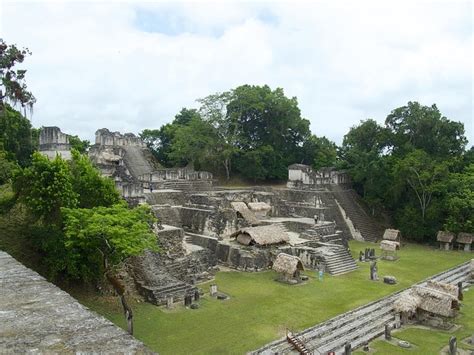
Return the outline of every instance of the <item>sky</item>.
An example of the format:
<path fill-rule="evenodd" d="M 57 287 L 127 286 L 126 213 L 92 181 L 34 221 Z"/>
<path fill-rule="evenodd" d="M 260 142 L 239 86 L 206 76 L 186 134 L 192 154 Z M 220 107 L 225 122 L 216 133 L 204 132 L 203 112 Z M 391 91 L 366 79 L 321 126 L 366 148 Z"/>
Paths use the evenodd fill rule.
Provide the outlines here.
<path fill-rule="evenodd" d="M 363 1 L 232 1 L 115 2 L 17 1 L 1 0 L 0 5 L 0 35 L 7 43 L 29 48 L 32 53 L 20 67 L 27 69 L 27 84 L 37 99 L 32 117 L 33 126 L 58 126 L 66 133 L 92 140 L 98 128 L 138 133 L 147 128 L 153 129 L 171 121 L 183 107 L 198 108 L 197 99 L 245 84 L 282 87 L 288 97 L 296 96 L 303 116 L 310 121 L 313 134 L 328 137 L 339 145 L 349 128 L 370 117 L 382 124 L 391 110 L 415 100 L 426 106 L 436 103 L 442 114 L 451 120 L 463 122 L 471 146 L 474 142 L 473 105 L 473 3 L 469 1 Z"/>

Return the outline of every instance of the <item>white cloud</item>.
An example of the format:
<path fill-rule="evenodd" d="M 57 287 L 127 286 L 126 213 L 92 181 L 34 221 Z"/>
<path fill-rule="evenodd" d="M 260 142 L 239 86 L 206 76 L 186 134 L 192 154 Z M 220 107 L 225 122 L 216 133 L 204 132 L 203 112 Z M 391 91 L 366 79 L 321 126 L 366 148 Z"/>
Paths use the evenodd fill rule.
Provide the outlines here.
<path fill-rule="evenodd" d="M 473 140 L 472 65 L 472 6 L 470 2 L 443 1 L 401 2 L 294 2 L 284 1 L 257 3 L 246 2 L 126 3 L 70 3 L 48 2 L 21 3 L 8 1 L 3 3 L 0 21 L 0 35 L 7 42 L 29 47 L 34 54 L 26 60 L 28 84 L 38 100 L 33 118 L 34 125 L 57 125 L 67 132 L 91 139 L 96 129 L 106 127 L 116 130 L 138 132 L 145 128 L 156 128 L 169 121 L 184 106 L 197 106 L 195 99 L 245 83 L 283 87 L 287 95 L 298 97 L 303 116 L 311 120 L 313 132 L 340 142 L 350 126 L 369 117 L 382 121 L 391 110 L 411 100 L 418 100 L 427 106 L 435 102 L 447 118 L 464 122 L 472 145 Z"/>

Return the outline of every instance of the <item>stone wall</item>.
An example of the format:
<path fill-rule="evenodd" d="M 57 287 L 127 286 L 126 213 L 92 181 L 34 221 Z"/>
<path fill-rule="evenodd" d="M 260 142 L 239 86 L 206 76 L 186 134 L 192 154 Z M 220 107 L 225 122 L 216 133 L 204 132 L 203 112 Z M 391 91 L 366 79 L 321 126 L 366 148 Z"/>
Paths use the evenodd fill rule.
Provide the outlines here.
<path fill-rule="evenodd" d="M 50 159 L 54 159 L 58 155 L 62 156 L 65 159 L 71 159 L 71 146 L 69 142 L 69 136 L 66 134 L 61 132 L 60 128 L 56 127 L 43 127 L 40 129 L 39 142 L 39 151 Z"/>
<path fill-rule="evenodd" d="M 96 131 L 95 138 L 95 143 L 99 145 L 106 146 L 133 146 L 146 147 L 146 145 L 140 138 L 136 136 L 132 133 L 128 133 L 122 134 L 119 132 L 110 132 L 107 128 L 103 128 Z"/>
<path fill-rule="evenodd" d="M 148 354 L 152 353 L 143 343 L 137 340 L 123 330 L 104 318 L 86 308 L 65 292 L 47 281 L 35 272 L 27 268 L 5 253 L 0 251 L 0 353 L 5 354 L 44 353 L 105 353 Z"/>

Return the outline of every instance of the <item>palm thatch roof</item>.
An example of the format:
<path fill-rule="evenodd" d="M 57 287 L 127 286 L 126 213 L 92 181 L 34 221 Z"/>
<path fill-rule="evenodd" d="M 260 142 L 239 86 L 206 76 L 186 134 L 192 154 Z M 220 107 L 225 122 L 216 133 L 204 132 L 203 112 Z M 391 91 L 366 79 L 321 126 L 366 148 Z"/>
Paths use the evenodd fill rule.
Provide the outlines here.
<path fill-rule="evenodd" d="M 395 241 L 399 241 L 401 237 L 401 233 L 399 230 L 393 229 L 386 229 L 384 233 L 383 238 L 385 240 Z"/>
<path fill-rule="evenodd" d="M 394 308 L 396 312 L 409 312 L 414 313 L 418 307 L 421 302 L 421 301 L 420 297 L 410 290 L 409 291 L 403 292 L 400 296 L 394 303 Z"/>
<path fill-rule="evenodd" d="M 458 293 L 458 289 L 456 285 L 441 282 L 433 281 L 435 280 L 430 280 L 428 281 L 427 282 L 427 287 L 433 289 L 450 294 L 455 297 L 457 298 Z"/>
<path fill-rule="evenodd" d="M 299 257 L 291 255 L 285 253 L 281 253 L 277 255 L 277 256 L 273 264 L 273 268 L 276 272 L 285 274 L 291 276 L 293 276 L 297 270 L 303 271 L 304 267 Z"/>
<path fill-rule="evenodd" d="M 449 293 L 443 292 L 439 290 L 429 287 L 418 286 L 414 286 L 412 289 L 418 297 L 420 297 L 421 301 L 418 308 L 426 311 L 432 313 L 444 316 L 449 317 L 453 316 L 453 311 L 457 306 L 458 302 L 457 298 Z"/>
<path fill-rule="evenodd" d="M 251 227 L 243 228 L 232 234 L 231 237 L 235 237 L 240 243 L 246 245 L 255 244 L 263 246 L 267 245 L 278 244 L 282 243 L 289 242 L 289 235 L 278 226 L 274 225 L 263 225 L 265 226 Z"/>
<path fill-rule="evenodd" d="M 454 238 L 454 234 L 448 231 L 439 231 L 437 235 L 437 241 L 440 242 L 449 243 L 453 242 Z"/>
<path fill-rule="evenodd" d="M 472 243 L 474 239 L 474 234 L 462 232 L 458 234 L 457 238 L 457 242 L 463 244 L 472 244 Z"/>
<path fill-rule="evenodd" d="M 253 211 L 267 211 L 271 209 L 271 206 L 268 204 L 264 202 L 249 202 L 248 205 L 249 209 Z"/>
<path fill-rule="evenodd" d="M 444 316 L 450 317 L 454 315 L 454 311 L 457 307 L 458 303 L 457 296 L 457 290 L 456 286 L 432 281 L 428 281 L 426 286 L 413 286 L 410 290 L 403 292 L 400 296 L 394 303 L 394 308 L 396 312 L 414 312 L 419 309 L 432 313 Z"/>
<path fill-rule="evenodd" d="M 231 202 L 231 205 L 234 210 L 239 213 L 245 221 L 247 221 L 251 226 L 260 224 L 254 213 L 250 210 L 244 202 Z"/>
<path fill-rule="evenodd" d="M 380 244 L 380 248 L 385 251 L 395 251 L 400 248 L 400 244 L 397 242 L 389 240 L 382 240 Z"/>

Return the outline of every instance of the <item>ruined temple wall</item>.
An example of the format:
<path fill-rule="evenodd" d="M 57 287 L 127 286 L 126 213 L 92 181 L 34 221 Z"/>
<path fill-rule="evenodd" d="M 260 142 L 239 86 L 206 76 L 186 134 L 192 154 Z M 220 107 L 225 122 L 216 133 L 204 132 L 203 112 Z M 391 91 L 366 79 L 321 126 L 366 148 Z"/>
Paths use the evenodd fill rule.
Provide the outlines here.
<path fill-rule="evenodd" d="M 56 127 L 43 127 L 40 129 L 39 142 L 39 151 L 50 159 L 54 159 L 58 155 L 67 160 L 71 160 L 71 146 L 69 143 L 69 136 L 66 134 L 61 132 L 60 128 Z"/>
<path fill-rule="evenodd" d="M 131 133 L 122 134 L 119 132 L 112 132 L 105 128 L 96 131 L 95 138 L 95 143 L 99 145 L 106 146 L 131 146 L 146 147 L 146 144 L 138 137 Z"/>

